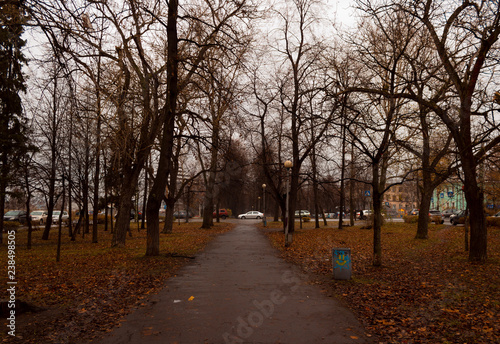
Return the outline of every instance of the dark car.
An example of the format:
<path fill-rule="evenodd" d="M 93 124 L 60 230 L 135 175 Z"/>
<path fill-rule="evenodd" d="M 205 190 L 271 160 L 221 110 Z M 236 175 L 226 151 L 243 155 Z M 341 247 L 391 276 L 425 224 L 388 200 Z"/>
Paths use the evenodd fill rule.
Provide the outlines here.
<path fill-rule="evenodd" d="M 131 220 L 135 219 L 135 210 L 132 209 L 131 211 L 130 218 Z M 139 211 L 137 214 L 138 220 L 142 220 L 142 214 L 143 216 L 142 212 Z"/>
<path fill-rule="evenodd" d="M 4 214 L 4 221 L 16 221 L 22 223 L 28 222 L 27 221 L 27 212 L 22 210 L 11 210 Z"/>
<path fill-rule="evenodd" d="M 135 214 L 136 214 L 134 209 L 131 209 L 130 214 L 130 220 L 134 220 L 135 218 Z M 142 212 L 139 211 L 138 214 L 138 220 L 142 220 L 142 216 L 143 216 Z M 117 218 L 118 214 L 116 213 L 114 216 L 114 218 Z M 90 211 L 89 214 L 90 216 Z M 79 214 L 78 212 L 77 214 Z"/>
<path fill-rule="evenodd" d="M 178 219 L 179 218 L 186 218 L 186 216 L 190 216 L 188 217 L 191 218 L 193 217 L 193 214 L 190 212 L 185 211 L 187 210 L 181 210 L 173 213 L 173 216 Z"/>
<path fill-rule="evenodd" d="M 452 225 L 463 224 L 465 223 L 466 215 L 467 217 L 467 213 L 464 209 L 457 214 L 455 214 L 450 216 L 450 221 Z"/>

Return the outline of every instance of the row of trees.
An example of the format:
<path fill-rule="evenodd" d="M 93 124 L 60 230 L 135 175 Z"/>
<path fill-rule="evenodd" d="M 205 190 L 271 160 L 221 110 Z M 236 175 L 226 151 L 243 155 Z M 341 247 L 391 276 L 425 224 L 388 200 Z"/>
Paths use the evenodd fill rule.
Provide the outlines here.
<path fill-rule="evenodd" d="M 88 228 L 88 204 L 93 205 L 93 241 L 98 241 L 97 214 L 102 204 L 116 203 L 118 212 L 111 245 L 125 246 L 131 209 L 140 189 L 146 211 L 148 238 L 146 255 L 159 255 L 159 209 L 163 201 L 167 206 L 164 233 L 171 232 L 174 205 L 197 178 L 203 180 L 204 209 L 203 228 L 213 225 L 212 211 L 225 201 L 241 202 L 233 190 L 244 187 L 249 175 L 259 186 L 264 182 L 276 205 L 285 213 L 287 172 L 283 165 L 285 159 L 293 162 L 290 172 L 289 218 L 293 218 L 301 185 L 312 185 L 315 215 L 332 206 L 324 191 L 339 188 L 341 212 L 348 198 L 351 210 L 355 209 L 355 185 L 371 190 L 374 210 L 374 265 L 382 264 L 381 235 L 383 194 L 392 186 L 412 179 L 420 184 L 421 200 L 417 238 L 427 238 L 427 216 L 433 189 L 453 174 L 463 178 L 472 221 L 470 259 L 479 262 L 487 258 L 487 231 L 483 211 L 483 192 L 477 171 L 500 141 L 496 113 L 499 107 L 496 79 L 500 28 L 499 1 L 436 2 L 429 0 L 403 2 L 356 0 L 361 20 L 355 31 L 340 31 L 318 14 L 326 12 L 318 0 L 290 0 L 269 9 L 251 1 L 210 0 L 185 2 L 153 0 L 34 1 L 16 2 L 17 10 L 27 13 L 34 30 L 47 44 L 34 66 L 26 113 L 32 121 L 31 143 L 38 149 L 30 164 L 30 179 L 25 188 L 43 191 L 50 216 L 67 182 L 70 208 L 75 201 Z M 294 221 L 288 221 L 288 233 L 294 233 Z M 49 238 L 50 223 L 46 225 L 43 238 Z M 4 150 L 9 159 L 16 159 L 14 153 Z M 77 229 L 68 229 L 73 239 Z"/>

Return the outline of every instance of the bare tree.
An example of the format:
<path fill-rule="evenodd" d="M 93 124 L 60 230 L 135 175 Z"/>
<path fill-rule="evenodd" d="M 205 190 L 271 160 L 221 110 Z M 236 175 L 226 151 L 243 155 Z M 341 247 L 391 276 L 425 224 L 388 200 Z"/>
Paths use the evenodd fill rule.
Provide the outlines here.
<path fill-rule="evenodd" d="M 179 46 L 179 37 L 177 31 L 177 21 L 179 17 L 179 5 L 177 1 L 170 1 L 168 7 L 167 22 L 165 26 L 168 38 L 167 57 L 167 96 L 164 109 L 163 131 L 161 135 L 159 164 L 148 201 L 147 211 L 148 221 L 148 242 L 147 255 L 159 255 L 159 232 L 158 211 L 173 167 L 172 163 L 174 142 L 175 119 L 178 114 L 177 104 L 179 95 L 191 84 L 193 76 L 199 71 L 200 63 L 206 59 L 209 51 L 219 46 L 229 48 L 228 42 L 232 42 L 237 45 L 242 43 L 238 38 L 241 34 L 240 27 L 245 25 L 244 21 L 252 12 L 253 7 L 250 1 L 234 2 L 228 1 L 222 6 L 216 8 L 207 3 L 207 10 L 208 16 L 204 17 L 200 15 L 198 7 L 191 8 L 185 7 L 186 13 L 182 17 L 193 21 L 189 31 L 183 39 L 184 44 L 182 50 L 185 55 L 183 60 L 178 56 Z M 179 78 L 179 65 L 182 61 L 183 73 L 183 79 Z"/>
<path fill-rule="evenodd" d="M 427 0 L 405 3 L 396 6 L 415 17 L 429 33 L 433 47 L 438 55 L 446 76 L 445 82 L 451 83 L 455 97 L 455 106 L 438 103 L 423 97 L 414 97 L 420 102 L 432 109 L 441 119 L 450 132 L 457 147 L 464 177 L 464 190 L 471 217 L 470 230 L 471 238 L 469 256 L 470 261 L 485 261 L 487 257 L 487 230 L 484 213 L 484 195 L 478 179 L 478 167 L 487 152 L 500 143 L 500 134 L 492 113 L 493 91 L 490 86 L 490 81 L 495 79 L 496 71 L 492 66 L 498 62 L 498 39 L 500 35 L 500 1 L 465 1 L 450 8 L 439 2 Z M 448 13 L 446 21 L 442 20 L 444 13 Z"/>
<path fill-rule="evenodd" d="M 313 114 L 308 112 L 305 95 L 315 91 L 318 87 L 314 81 L 317 76 L 318 66 L 314 63 L 321 60 L 321 55 L 324 50 L 324 46 L 314 38 L 312 32 L 314 24 L 317 19 L 314 14 L 315 1 L 305 1 L 297 0 L 291 2 L 291 9 L 285 9 L 277 12 L 282 21 L 281 34 L 277 50 L 284 57 L 283 65 L 287 67 L 286 74 L 282 75 L 278 86 L 279 92 L 280 105 L 289 117 L 286 119 L 290 126 L 289 138 L 291 151 L 289 158 L 292 162 L 289 194 L 288 225 L 288 233 L 293 235 L 296 203 L 300 180 L 300 173 L 302 165 L 329 126 L 338 104 L 335 100 L 321 110 L 315 109 Z M 315 139 L 310 142 L 305 136 L 310 136 L 309 124 L 311 126 L 310 118 L 316 116 L 316 123 L 317 129 Z M 287 238 L 285 242 L 288 246 L 289 242 Z"/>
<path fill-rule="evenodd" d="M 382 203 L 384 193 L 395 183 L 400 183 L 402 178 L 388 180 L 387 175 L 393 156 L 397 151 L 393 143 L 400 126 L 402 115 L 407 101 L 399 99 L 395 96 L 404 85 L 403 79 L 399 76 L 405 68 L 404 58 L 410 39 L 413 34 L 410 23 L 405 16 L 391 15 L 371 17 L 372 21 L 365 21 L 364 26 L 358 30 L 359 34 L 353 42 L 358 52 L 359 62 L 365 66 L 363 79 L 358 80 L 363 87 L 347 89 L 351 91 L 360 91 L 357 108 L 357 113 L 352 121 L 355 125 L 348 127 L 350 134 L 358 148 L 369 161 L 371 172 L 371 180 L 370 184 L 374 215 L 373 220 L 373 264 L 379 267 L 382 263 L 381 234 L 382 220 Z M 384 96 L 377 95 L 378 89 Z M 397 177 L 393 171 L 392 177 Z"/>

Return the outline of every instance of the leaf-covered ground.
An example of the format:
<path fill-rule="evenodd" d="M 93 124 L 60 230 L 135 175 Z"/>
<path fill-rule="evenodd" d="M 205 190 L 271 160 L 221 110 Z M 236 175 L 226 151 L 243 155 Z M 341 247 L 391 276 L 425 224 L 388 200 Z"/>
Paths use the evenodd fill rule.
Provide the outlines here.
<path fill-rule="evenodd" d="M 16 238 L 16 299 L 46 309 L 42 312 L 21 314 L 16 320 L 16 338 L 8 336 L 4 317 L 1 337 L 3 342 L 24 343 L 81 343 L 98 337 L 111 330 L 134 308 L 143 304 L 148 296 L 160 290 L 167 279 L 191 259 L 189 258 L 204 248 L 215 236 L 231 229 L 232 225 L 228 223 L 218 224 L 211 230 L 200 229 L 200 223 L 180 224 L 175 223 L 172 235 L 161 234 L 161 255 L 157 257 L 145 257 L 146 237 L 146 230 L 137 231 L 134 223 L 131 237 L 127 236 L 126 248 L 110 248 L 111 233 L 99 231 L 99 243 L 91 244 L 91 234 L 78 238 L 76 242 L 70 242 L 65 230 L 61 252 L 61 262 L 56 262 L 57 231 L 53 228 L 49 242 L 40 240 L 41 231 L 33 233 L 34 244 L 31 250 L 26 249 L 27 231 L 18 231 Z M 0 283 L 3 287 L 0 297 L 6 299 L 7 274 L 5 270 L 0 277 Z M 4 244 L 1 248 L 1 265 L 6 266 L 6 248 Z"/>
<path fill-rule="evenodd" d="M 353 310 L 366 327 L 368 333 L 378 338 L 380 343 L 500 343 L 500 229 L 496 227 L 488 228 L 488 262 L 482 265 L 470 264 L 464 251 L 464 227 L 457 227 L 441 225 L 430 225 L 429 240 L 415 240 L 416 224 L 390 223 L 383 226 L 382 234 L 383 267 L 372 267 L 372 230 L 351 227 L 341 230 L 330 228 L 296 230 L 293 243 L 289 248 L 283 248 L 284 236 L 282 231 L 278 230 L 279 224 L 273 224 L 266 231 L 274 246 L 280 250 L 284 258 L 300 266 L 306 271 L 316 275 L 315 282 L 322 285 L 325 293 L 339 297 Z M 333 280 L 332 250 L 334 248 L 351 248 L 353 278 L 347 281 Z"/>

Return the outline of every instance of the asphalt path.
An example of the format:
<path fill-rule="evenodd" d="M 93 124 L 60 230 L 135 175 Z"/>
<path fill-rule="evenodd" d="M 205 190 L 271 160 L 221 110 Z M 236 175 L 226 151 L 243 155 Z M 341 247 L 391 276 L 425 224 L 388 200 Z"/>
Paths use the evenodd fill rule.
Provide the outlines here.
<path fill-rule="evenodd" d="M 307 277 L 298 268 L 283 261 L 262 232 L 254 226 L 255 220 L 237 221 L 235 229 L 216 238 L 194 259 L 193 263 L 184 267 L 177 276 L 170 278 L 163 289 L 149 300 L 146 306 L 137 309 L 116 329 L 99 342 L 103 344 L 205 343 L 372 343 L 371 339 L 365 336 L 365 331 L 351 311 L 344 307 L 335 299 L 324 295 L 318 286 L 310 283 Z"/>

